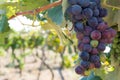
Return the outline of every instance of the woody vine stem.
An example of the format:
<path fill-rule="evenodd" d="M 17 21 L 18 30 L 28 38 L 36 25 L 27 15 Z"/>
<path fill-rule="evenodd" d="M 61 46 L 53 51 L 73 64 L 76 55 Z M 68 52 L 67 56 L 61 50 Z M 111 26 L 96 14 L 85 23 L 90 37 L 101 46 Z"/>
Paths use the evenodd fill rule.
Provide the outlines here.
<path fill-rule="evenodd" d="M 34 10 L 23 12 L 19 12 L 14 14 L 16 15 L 12 15 L 9 19 L 9 20 L 20 15 L 25 15 L 29 14 L 33 15 L 31 14 L 36 14 L 42 11 L 44 11 L 56 6 L 58 6 L 62 4 L 62 0 L 58 0 L 58 1 L 52 3 L 42 7 L 38 8 Z"/>

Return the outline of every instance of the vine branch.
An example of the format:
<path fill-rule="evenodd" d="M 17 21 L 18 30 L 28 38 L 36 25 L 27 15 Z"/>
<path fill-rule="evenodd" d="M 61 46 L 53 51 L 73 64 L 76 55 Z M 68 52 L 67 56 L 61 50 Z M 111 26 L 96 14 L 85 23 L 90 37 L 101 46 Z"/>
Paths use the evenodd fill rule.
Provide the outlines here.
<path fill-rule="evenodd" d="M 52 3 L 42 7 L 38 8 L 34 10 L 22 12 L 15 13 L 15 15 L 12 15 L 9 19 L 9 20 L 16 17 L 20 15 L 32 14 L 36 14 L 42 11 L 44 11 L 56 6 L 58 6 L 62 4 L 62 0 L 58 0 L 58 1 Z"/>

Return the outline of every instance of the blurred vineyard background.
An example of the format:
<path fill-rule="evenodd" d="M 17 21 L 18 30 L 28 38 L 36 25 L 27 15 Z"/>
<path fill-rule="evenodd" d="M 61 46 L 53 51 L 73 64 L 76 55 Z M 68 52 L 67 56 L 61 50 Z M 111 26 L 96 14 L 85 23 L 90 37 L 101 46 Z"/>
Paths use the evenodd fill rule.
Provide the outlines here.
<path fill-rule="evenodd" d="M 78 80 L 83 76 L 78 75 L 74 72 L 75 64 L 79 64 L 80 61 L 78 57 L 77 41 L 75 33 L 72 29 L 72 25 L 71 22 L 66 22 L 64 19 L 64 14 L 63 14 L 67 7 L 66 2 L 68 0 L 63 0 L 63 2 L 56 7 L 52 8 L 48 8 L 48 10 L 44 10 L 41 12 L 37 13 L 33 11 L 38 8 L 43 7 L 46 5 L 53 3 L 58 0 L 4 0 L 0 0 L 0 80 Z M 120 43 L 120 11 L 119 5 L 120 0 L 102 0 L 102 5 L 108 9 L 109 16 L 104 19 L 109 23 L 109 27 L 110 26 L 118 31 L 118 33 L 114 41 L 113 45 L 111 44 L 107 46 L 105 51 L 103 52 L 108 54 L 106 54 L 102 55 L 101 62 L 102 60 L 102 65 L 103 65 L 100 70 L 95 70 L 96 74 L 106 80 L 119 80 L 120 72 L 119 65 L 120 67 L 120 59 L 119 55 Z M 17 13 L 20 14 L 25 12 L 26 11 L 31 11 L 31 14 L 19 16 L 15 14 Z M 89 71 L 85 73 L 88 75 L 91 73 Z M 113 55 L 112 57 L 111 59 L 111 55 Z"/>

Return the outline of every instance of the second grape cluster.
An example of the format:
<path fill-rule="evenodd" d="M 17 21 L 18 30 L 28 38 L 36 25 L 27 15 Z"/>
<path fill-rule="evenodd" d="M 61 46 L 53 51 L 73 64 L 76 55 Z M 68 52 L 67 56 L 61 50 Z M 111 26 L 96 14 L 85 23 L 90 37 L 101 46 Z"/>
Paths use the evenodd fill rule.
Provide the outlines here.
<path fill-rule="evenodd" d="M 101 67 L 101 63 L 99 55 L 100 55 L 100 52 L 105 50 L 107 44 L 113 43 L 112 42 L 116 34 L 116 31 L 108 26 L 107 21 L 106 23 L 103 19 L 103 17 L 107 16 L 107 11 L 106 9 L 101 7 L 101 1 L 99 0 L 68 0 L 69 6 L 66 11 L 66 13 L 69 17 L 69 19 L 73 24 L 74 29 L 76 33 L 76 36 L 78 40 L 78 48 L 80 51 L 79 56 L 81 60 L 80 64 L 75 68 L 76 73 L 79 74 L 84 74 L 85 71 L 90 69 L 93 68 L 99 68 Z"/>

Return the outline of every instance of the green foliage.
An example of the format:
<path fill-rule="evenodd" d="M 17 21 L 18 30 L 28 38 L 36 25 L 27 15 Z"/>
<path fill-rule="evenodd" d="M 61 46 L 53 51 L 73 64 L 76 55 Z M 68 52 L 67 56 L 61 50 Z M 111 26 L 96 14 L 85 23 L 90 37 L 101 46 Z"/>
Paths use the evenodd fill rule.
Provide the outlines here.
<path fill-rule="evenodd" d="M 48 17 L 52 19 L 52 21 L 59 25 L 62 24 L 63 20 L 63 19 L 62 6 L 61 5 L 48 10 Z"/>

